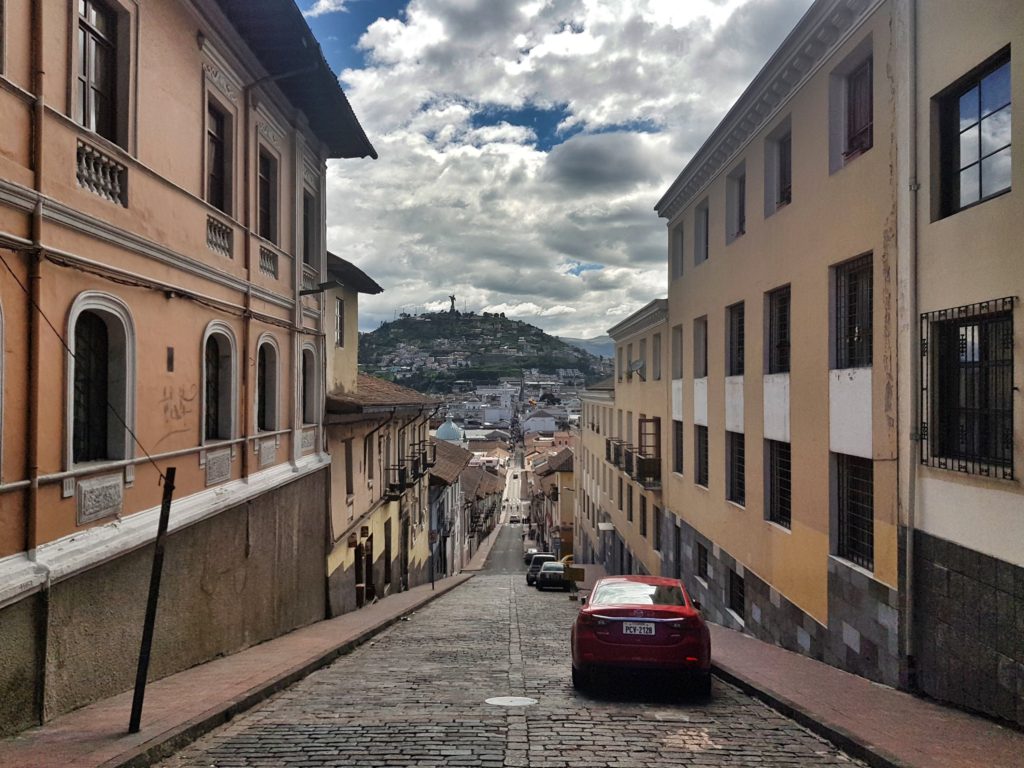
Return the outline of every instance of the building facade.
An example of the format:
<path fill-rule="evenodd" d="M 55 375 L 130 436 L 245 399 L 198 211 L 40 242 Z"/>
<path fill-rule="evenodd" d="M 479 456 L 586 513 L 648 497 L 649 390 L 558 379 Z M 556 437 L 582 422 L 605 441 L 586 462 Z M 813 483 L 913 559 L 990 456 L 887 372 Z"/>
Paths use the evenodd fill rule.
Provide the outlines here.
<path fill-rule="evenodd" d="M 177 472 L 151 675 L 166 675 L 324 617 L 323 568 L 329 475 L 322 423 L 325 313 L 318 287 L 325 277 L 324 234 L 326 159 L 376 156 L 297 8 L 290 0 L 251 4 L 235 0 L 155 0 L 143 4 L 106 0 L 72 3 L 8 2 L 3 10 L 0 97 L 6 126 L 0 137 L 0 311 L 4 343 L 0 504 L 0 646 L 1 729 L 17 730 L 131 686 L 141 626 L 163 477 L 170 466 Z"/>

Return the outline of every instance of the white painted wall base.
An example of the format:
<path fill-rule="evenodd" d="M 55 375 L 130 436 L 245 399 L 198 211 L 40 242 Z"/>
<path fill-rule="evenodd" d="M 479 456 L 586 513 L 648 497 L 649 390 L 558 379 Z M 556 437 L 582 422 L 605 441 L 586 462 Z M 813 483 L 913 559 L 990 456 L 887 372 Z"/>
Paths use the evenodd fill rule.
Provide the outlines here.
<path fill-rule="evenodd" d="M 872 459 L 872 368 L 837 369 L 829 371 L 829 392 L 830 448 L 832 452 Z"/>
<path fill-rule="evenodd" d="M 672 405 L 672 419 L 676 421 L 684 421 L 684 384 L 683 379 L 674 379 L 671 383 Z"/>
<path fill-rule="evenodd" d="M 693 418 L 694 424 L 698 425 L 707 426 L 708 422 L 707 415 L 707 377 L 694 379 L 693 384 L 693 399 L 694 409 Z"/>
<path fill-rule="evenodd" d="M 726 376 L 725 383 L 726 431 L 738 433 L 744 433 L 744 376 Z"/>
<path fill-rule="evenodd" d="M 790 373 L 764 375 L 763 380 L 763 422 L 765 438 L 782 442 L 790 442 Z"/>

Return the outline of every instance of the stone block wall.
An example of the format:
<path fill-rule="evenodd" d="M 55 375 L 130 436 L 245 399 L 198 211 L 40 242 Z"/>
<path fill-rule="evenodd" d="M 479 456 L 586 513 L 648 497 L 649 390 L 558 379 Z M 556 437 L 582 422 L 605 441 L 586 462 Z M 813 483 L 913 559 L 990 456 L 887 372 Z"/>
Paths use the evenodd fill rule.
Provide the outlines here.
<path fill-rule="evenodd" d="M 914 634 L 918 689 L 929 696 L 961 707 L 1024 726 L 1024 569 L 918 530 L 914 539 Z"/>

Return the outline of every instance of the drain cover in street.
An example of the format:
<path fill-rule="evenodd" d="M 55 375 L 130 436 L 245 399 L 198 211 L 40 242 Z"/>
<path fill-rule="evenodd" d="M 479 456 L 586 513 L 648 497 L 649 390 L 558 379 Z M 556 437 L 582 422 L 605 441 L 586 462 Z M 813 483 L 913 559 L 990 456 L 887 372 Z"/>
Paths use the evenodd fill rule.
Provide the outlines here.
<path fill-rule="evenodd" d="M 508 696 L 500 696 L 486 699 L 485 703 L 492 705 L 510 707 L 529 706 L 537 703 L 536 699 L 526 697 Z"/>

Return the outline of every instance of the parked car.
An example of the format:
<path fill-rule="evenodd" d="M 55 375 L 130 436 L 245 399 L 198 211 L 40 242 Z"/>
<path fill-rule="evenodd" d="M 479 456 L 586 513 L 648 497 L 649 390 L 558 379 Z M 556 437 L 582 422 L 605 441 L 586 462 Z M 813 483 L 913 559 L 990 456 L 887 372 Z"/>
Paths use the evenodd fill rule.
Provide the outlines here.
<path fill-rule="evenodd" d="M 702 696 L 709 696 L 711 691 L 711 643 L 709 631 L 700 613 L 700 604 L 691 599 L 681 581 L 677 579 L 634 575 L 601 578 L 581 607 L 571 631 L 572 677 L 574 688 L 581 689 L 588 687 L 597 669 L 634 668 L 660 670 L 677 677 Z"/>
<path fill-rule="evenodd" d="M 520 523 L 520 519 L 518 515 L 517 514 L 513 514 L 509 516 L 509 524 L 518 524 Z"/>
<path fill-rule="evenodd" d="M 536 576 L 535 583 L 536 588 L 542 591 L 548 588 L 558 588 L 564 590 L 569 590 L 570 583 L 566 576 L 564 563 L 559 562 L 549 561 L 543 563 Z"/>
<path fill-rule="evenodd" d="M 539 550 L 535 547 L 530 547 L 525 550 L 524 555 L 524 564 L 529 565 L 534 555 L 538 553 Z"/>
<path fill-rule="evenodd" d="M 556 557 L 551 553 L 535 553 L 531 559 L 529 567 L 526 574 L 526 582 L 528 586 L 534 585 L 537 575 L 544 563 L 554 561 Z"/>

